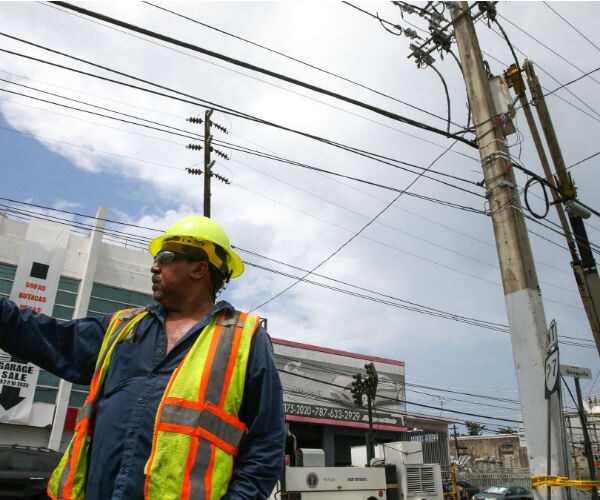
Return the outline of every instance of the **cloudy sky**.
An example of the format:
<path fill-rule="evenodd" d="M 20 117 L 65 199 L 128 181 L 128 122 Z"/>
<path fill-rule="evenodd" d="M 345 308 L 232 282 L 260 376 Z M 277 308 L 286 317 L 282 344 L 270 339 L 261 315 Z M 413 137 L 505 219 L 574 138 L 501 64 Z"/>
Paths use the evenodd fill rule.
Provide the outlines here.
<path fill-rule="evenodd" d="M 200 144 L 204 126 L 185 122 L 189 116 L 203 117 L 207 105 L 216 108 L 211 120 L 228 128 L 229 135 L 213 129 L 215 144 L 230 160 L 217 157 L 214 171 L 231 183 L 212 180 L 212 216 L 224 226 L 247 267 L 244 276 L 231 284 L 223 296 L 239 307 L 266 316 L 271 336 L 406 362 L 407 396 L 410 411 L 483 422 L 492 431 L 519 418 L 518 394 L 495 242 L 482 186 L 482 171 L 476 148 L 289 82 L 89 18 L 44 2 L 1 2 L 0 7 L 0 90 L 1 204 L 11 210 L 32 210 L 35 204 L 52 216 L 90 222 L 71 213 L 93 216 L 100 205 L 109 207 L 109 219 L 130 225 L 111 224 L 110 228 L 132 234 L 129 246 L 155 234 L 183 215 L 203 212 L 203 176 L 190 176 L 185 169 L 202 167 L 203 152 L 185 149 L 190 142 Z M 359 101 L 440 130 L 458 132 L 468 126 L 466 92 L 459 67 L 451 54 L 434 52 L 434 68 L 418 68 L 408 46 L 428 38 L 426 20 L 389 2 L 203 2 L 187 3 L 89 2 L 85 8 Z M 595 27 L 600 9 L 599 3 L 498 3 L 498 19 L 520 59 L 531 58 L 547 94 L 547 100 L 566 163 L 579 187 L 579 199 L 597 210 L 597 159 L 600 122 L 599 72 L 600 60 Z M 600 395 L 598 355 L 570 268 L 570 258 L 552 206 L 545 219 L 536 219 L 525 210 L 547 321 L 557 319 L 562 363 L 592 368 L 594 378 L 582 381 L 584 396 Z M 491 73 L 500 74 L 514 61 L 497 25 L 480 18 L 476 30 Z M 543 173 L 522 111 L 516 111 L 516 133 L 508 137 L 511 154 L 524 168 Z M 542 188 L 536 183 L 528 191 L 529 206 L 540 216 L 545 211 Z M 598 243 L 600 224 L 595 216 L 585 222 L 591 242 Z M 422 40 L 410 40 L 402 30 L 413 29 Z M 508 419 L 489 420 L 451 410 Z M 517 171 L 520 188 L 529 178 Z"/>

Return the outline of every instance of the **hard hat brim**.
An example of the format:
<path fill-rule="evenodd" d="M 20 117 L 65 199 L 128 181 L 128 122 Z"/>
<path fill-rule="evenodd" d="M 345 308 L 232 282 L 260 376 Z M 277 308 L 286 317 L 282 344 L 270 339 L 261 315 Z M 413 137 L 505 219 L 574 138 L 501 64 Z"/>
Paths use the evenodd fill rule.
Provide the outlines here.
<path fill-rule="evenodd" d="M 231 272 L 230 278 L 235 278 L 241 275 L 244 271 L 245 267 L 241 258 L 231 249 L 227 249 L 222 247 L 228 257 L 227 267 Z M 148 249 L 150 254 L 155 257 L 161 249 L 165 240 L 171 239 L 172 235 L 163 235 L 152 240 L 149 244 Z"/>

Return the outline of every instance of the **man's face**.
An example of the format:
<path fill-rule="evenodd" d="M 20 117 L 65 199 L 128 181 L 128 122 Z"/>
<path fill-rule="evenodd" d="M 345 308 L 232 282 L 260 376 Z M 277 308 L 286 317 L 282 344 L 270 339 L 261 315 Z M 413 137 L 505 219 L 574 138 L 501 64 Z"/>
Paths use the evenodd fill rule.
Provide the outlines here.
<path fill-rule="evenodd" d="M 191 282 L 191 278 L 190 273 L 199 265 L 198 261 L 189 260 L 185 255 L 170 251 L 161 251 L 157 255 L 151 269 L 153 298 L 167 309 L 177 305 L 178 301 L 188 293 Z"/>

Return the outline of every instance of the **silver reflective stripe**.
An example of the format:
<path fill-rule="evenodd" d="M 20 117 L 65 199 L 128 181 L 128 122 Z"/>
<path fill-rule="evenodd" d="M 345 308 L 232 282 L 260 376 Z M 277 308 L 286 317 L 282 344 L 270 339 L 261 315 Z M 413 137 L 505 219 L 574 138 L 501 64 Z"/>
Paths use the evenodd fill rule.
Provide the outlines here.
<path fill-rule="evenodd" d="M 58 489 L 58 497 L 63 499 L 63 490 L 69 475 L 71 461 L 73 450 L 72 448 L 75 440 L 75 436 L 71 442 L 69 451 L 65 465 L 59 480 Z"/>
<path fill-rule="evenodd" d="M 91 419 L 94 413 L 95 409 L 96 406 L 94 402 L 91 402 L 87 404 L 87 405 L 83 407 L 79 418 L 79 422 L 87 418 Z"/>
<path fill-rule="evenodd" d="M 228 366 L 232 351 L 234 336 L 236 327 L 241 323 L 238 322 L 241 312 L 235 311 L 233 317 L 217 321 L 217 325 L 222 325 L 222 329 L 216 349 L 204 398 L 206 402 L 207 400 L 218 406 L 223 392 L 227 366 Z"/>
<path fill-rule="evenodd" d="M 212 446 L 208 441 L 199 440 L 197 453 L 195 459 L 192 469 L 190 472 L 190 499 L 205 499 L 207 494 L 205 483 L 205 476 L 211 461 L 211 452 Z"/>
<path fill-rule="evenodd" d="M 171 404 L 166 404 L 163 408 L 161 419 L 161 423 L 166 424 L 172 424 L 204 429 L 229 445 L 237 449 L 244 435 L 244 429 L 239 429 L 208 410 L 198 410 L 177 405 Z"/>

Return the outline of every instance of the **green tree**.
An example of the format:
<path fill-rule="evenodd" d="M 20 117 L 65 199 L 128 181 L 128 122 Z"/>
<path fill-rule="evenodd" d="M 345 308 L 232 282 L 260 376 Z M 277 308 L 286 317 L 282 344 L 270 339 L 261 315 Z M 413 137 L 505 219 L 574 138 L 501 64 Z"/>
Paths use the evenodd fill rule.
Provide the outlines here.
<path fill-rule="evenodd" d="M 484 430 L 486 429 L 486 426 L 482 424 L 476 422 L 470 421 L 465 421 L 465 425 L 467 429 L 467 435 L 472 436 L 477 436 L 481 435 Z"/>
<path fill-rule="evenodd" d="M 501 427 L 503 428 L 499 428 L 496 432 L 498 434 L 515 434 L 516 432 L 517 431 L 509 427 Z"/>

